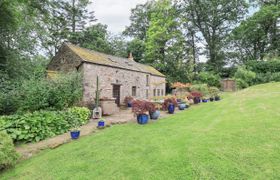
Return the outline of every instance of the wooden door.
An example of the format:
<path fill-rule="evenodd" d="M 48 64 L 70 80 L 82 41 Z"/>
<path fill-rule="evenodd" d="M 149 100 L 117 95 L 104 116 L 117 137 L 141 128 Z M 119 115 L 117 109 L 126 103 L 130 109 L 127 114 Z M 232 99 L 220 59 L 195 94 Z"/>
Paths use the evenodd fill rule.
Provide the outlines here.
<path fill-rule="evenodd" d="M 113 85 L 113 98 L 116 98 L 115 102 L 119 107 L 120 103 L 120 85 Z"/>

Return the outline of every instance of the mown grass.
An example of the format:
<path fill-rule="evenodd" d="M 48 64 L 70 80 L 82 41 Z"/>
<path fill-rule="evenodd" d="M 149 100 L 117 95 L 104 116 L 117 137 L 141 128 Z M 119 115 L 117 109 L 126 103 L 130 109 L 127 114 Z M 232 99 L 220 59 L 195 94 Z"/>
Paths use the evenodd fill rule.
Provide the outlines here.
<path fill-rule="evenodd" d="M 207 103 L 192 107 L 184 112 L 176 114 L 167 118 L 142 126 L 132 123 L 119 126 L 114 126 L 105 130 L 70 143 L 53 150 L 45 150 L 34 157 L 20 163 L 14 168 L 0 175 L 0 179 L 128 179 L 276 179 L 280 177 L 280 83 L 271 83 L 254 87 L 235 93 L 227 94 L 223 100 L 219 102 Z"/>

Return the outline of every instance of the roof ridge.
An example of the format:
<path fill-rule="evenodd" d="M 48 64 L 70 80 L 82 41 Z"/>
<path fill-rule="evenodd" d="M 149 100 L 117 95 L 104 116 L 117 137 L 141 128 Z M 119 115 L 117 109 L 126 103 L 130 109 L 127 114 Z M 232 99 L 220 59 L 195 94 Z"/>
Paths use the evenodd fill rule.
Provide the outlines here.
<path fill-rule="evenodd" d="M 140 63 L 135 61 L 132 61 L 127 58 L 120 57 L 113 55 L 107 54 L 100 52 L 75 45 L 69 42 L 65 42 L 64 44 L 74 53 L 79 56 L 82 60 L 83 61 L 91 63 L 119 68 L 146 73 L 158 76 L 165 76 L 153 67 L 149 65 Z"/>

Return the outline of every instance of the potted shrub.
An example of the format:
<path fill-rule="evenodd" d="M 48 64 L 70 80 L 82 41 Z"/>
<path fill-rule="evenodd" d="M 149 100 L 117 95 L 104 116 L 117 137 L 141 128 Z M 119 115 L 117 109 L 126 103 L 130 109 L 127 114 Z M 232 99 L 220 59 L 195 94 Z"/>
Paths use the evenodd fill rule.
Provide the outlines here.
<path fill-rule="evenodd" d="M 169 98 L 165 99 L 163 104 L 162 107 L 163 110 L 168 110 L 168 113 L 173 114 L 175 110 L 175 107 L 179 106 L 178 105 L 178 104 L 175 98 Z"/>
<path fill-rule="evenodd" d="M 220 92 L 218 88 L 216 87 L 210 87 L 209 90 L 211 98 L 210 101 L 212 100 L 212 101 L 216 100 L 214 101 L 219 101 L 220 99 L 219 92 Z"/>
<path fill-rule="evenodd" d="M 202 95 L 203 94 L 197 91 L 193 91 L 192 90 L 191 95 L 193 98 L 194 104 L 196 104 L 200 103 Z"/>
<path fill-rule="evenodd" d="M 144 125 L 142 124 L 147 124 L 149 119 L 149 116 L 147 114 L 148 110 L 146 106 L 145 101 L 138 100 L 134 100 L 133 102 L 132 100 L 132 112 L 136 115 L 137 119 L 137 121 L 138 123 Z"/>
<path fill-rule="evenodd" d="M 73 119 L 72 120 L 72 128 L 70 130 L 70 134 L 72 139 L 78 139 L 80 135 L 79 120 L 76 116 L 73 116 L 69 118 Z"/>
<path fill-rule="evenodd" d="M 135 99 L 131 96 L 126 96 L 124 100 L 125 105 L 127 105 L 127 107 L 132 107 L 132 101 Z"/>
<path fill-rule="evenodd" d="M 151 119 L 153 120 L 157 120 L 159 118 L 160 114 L 160 112 L 154 103 L 147 101 L 145 102 L 146 106 L 146 107 L 149 113 Z"/>

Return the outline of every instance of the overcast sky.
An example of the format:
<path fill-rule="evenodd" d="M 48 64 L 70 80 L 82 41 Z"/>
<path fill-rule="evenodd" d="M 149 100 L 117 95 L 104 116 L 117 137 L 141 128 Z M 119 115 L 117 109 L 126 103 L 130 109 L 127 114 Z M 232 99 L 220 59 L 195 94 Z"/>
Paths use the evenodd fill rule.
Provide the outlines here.
<path fill-rule="evenodd" d="M 108 30 L 114 33 L 120 33 L 124 30 L 125 26 L 129 25 L 130 23 L 129 18 L 131 11 L 131 9 L 135 7 L 137 4 L 141 4 L 146 2 L 148 0 L 91 0 L 92 4 L 90 5 L 89 10 L 94 11 L 95 11 L 95 15 L 97 19 L 97 22 L 100 23 L 108 25 Z"/>

